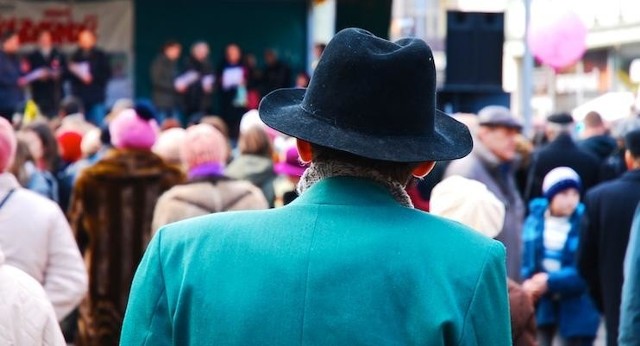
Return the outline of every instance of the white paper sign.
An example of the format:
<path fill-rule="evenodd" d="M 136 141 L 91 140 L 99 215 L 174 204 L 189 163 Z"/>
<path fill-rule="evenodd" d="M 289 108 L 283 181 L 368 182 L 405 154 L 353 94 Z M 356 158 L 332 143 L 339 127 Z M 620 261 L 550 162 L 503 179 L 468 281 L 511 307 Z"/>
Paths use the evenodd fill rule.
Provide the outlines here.
<path fill-rule="evenodd" d="M 244 69 L 241 67 L 233 67 L 224 69 L 222 77 L 222 87 L 224 90 L 228 90 L 232 88 L 236 87 L 244 83 Z"/>

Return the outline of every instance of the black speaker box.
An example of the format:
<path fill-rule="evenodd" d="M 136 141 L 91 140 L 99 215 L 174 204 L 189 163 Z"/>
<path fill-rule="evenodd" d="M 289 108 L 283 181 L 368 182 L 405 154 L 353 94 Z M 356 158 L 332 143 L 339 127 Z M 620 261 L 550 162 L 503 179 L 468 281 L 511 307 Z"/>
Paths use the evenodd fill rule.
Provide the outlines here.
<path fill-rule="evenodd" d="M 447 60 L 445 85 L 458 86 L 465 86 L 486 87 L 490 89 L 501 88 L 502 82 L 502 71 L 504 35 L 504 13 L 489 13 L 448 11 L 447 16 L 446 59 Z"/>
<path fill-rule="evenodd" d="M 477 114 L 479 110 L 490 105 L 498 105 L 510 108 L 510 94 L 498 89 L 485 89 L 469 88 L 469 89 L 450 87 L 446 87 L 438 91 L 437 96 L 437 108 L 449 114 L 458 113 L 470 113 Z"/>

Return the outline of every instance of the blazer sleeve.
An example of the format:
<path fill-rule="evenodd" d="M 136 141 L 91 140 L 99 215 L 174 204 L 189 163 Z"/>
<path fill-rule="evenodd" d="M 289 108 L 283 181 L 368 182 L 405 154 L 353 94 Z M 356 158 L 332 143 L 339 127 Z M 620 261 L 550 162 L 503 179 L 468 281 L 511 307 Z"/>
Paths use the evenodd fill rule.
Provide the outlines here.
<path fill-rule="evenodd" d="M 458 345 L 493 345 L 497 346 L 506 345 L 512 345 L 511 334 L 510 315 L 508 302 L 506 264 L 506 254 L 504 246 L 498 243 L 493 243 L 489 249 L 480 275 L 476 284 L 476 288 L 466 315 L 462 335 Z M 487 328 L 487 321 L 491 321 L 491 327 Z"/>
<path fill-rule="evenodd" d="M 640 207 L 636 211 L 626 254 L 624 266 L 624 281 L 622 293 L 621 313 L 620 320 L 618 341 L 619 345 L 640 345 L 640 295 L 637 293 L 640 292 Z"/>
<path fill-rule="evenodd" d="M 134 277 L 122 329 L 120 344 L 124 346 L 135 345 L 156 345 L 160 346 L 167 345 L 173 345 L 172 324 L 170 316 L 161 256 L 161 246 L 162 232 L 154 236 L 146 251 Z"/>
<path fill-rule="evenodd" d="M 43 286 L 46 293 L 54 308 L 58 320 L 60 321 L 66 317 L 74 308 L 78 306 L 84 297 L 88 290 L 88 274 L 81 255 L 69 225 L 63 213 L 59 208 L 55 208 L 52 212 L 50 226 L 47 265 Z"/>

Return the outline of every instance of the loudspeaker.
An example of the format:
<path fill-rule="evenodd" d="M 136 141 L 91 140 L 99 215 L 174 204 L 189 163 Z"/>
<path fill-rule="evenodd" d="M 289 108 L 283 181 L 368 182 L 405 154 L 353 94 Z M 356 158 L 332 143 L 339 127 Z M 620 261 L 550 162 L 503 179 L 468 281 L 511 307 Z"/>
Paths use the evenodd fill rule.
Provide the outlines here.
<path fill-rule="evenodd" d="M 446 73 L 445 86 L 463 86 L 486 87 L 492 89 L 502 89 L 502 70 L 504 35 L 504 13 L 490 13 L 447 11 L 446 61 Z"/>
<path fill-rule="evenodd" d="M 477 114 L 483 107 L 491 105 L 499 105 L 510 109 L 510 94 L 501 90 L 477 89 L 471 90 L 449 88 L 445 88 L 438 91 L 437 96 L 437 108 L 449 114 L 458 113 L 468 113 Z"/>

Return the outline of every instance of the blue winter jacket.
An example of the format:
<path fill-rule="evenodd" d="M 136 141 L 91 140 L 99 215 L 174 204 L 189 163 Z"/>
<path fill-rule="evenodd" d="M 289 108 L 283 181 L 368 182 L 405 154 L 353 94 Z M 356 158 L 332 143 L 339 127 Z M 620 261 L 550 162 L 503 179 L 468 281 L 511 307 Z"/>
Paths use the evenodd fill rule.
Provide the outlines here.
<path fill-rule="evenodd" d="M 0 109 L 15 109 L 22 100 L 23 102 L 23 93 L 17 82 L 21 74 L 20 69 L 19 61 L 16 56 L 8 55 L 0 50 Z"/>
<path fill-rule="evenodd" d="M 572 226 L 567 238 L 563 251 L 560 270 L 548 274 L 548 292 L 538 300 L 536 308 L 536 321 L 539 326 L 558 325 L 561 336 L 565 338 L 574 337 L 594 337 L 597 333 L 600 318 L 595 306 L 587 292 L 586 284 L 577 271 L 575 258 L 578 247 L 581 220 L 585 209 L 583 204 L 579 204 L 570 219 Z M 546 198 L 536 198 L 530 204 L 530 215 L 526 218 L 523 230 L 523 262 L 521 275 L 523 279 L 528 279 L 537 273 L 545 271 L 541 265 L 544 258 L 544 236 L 545 214 L 548 208 L 548 202 Z"/>

